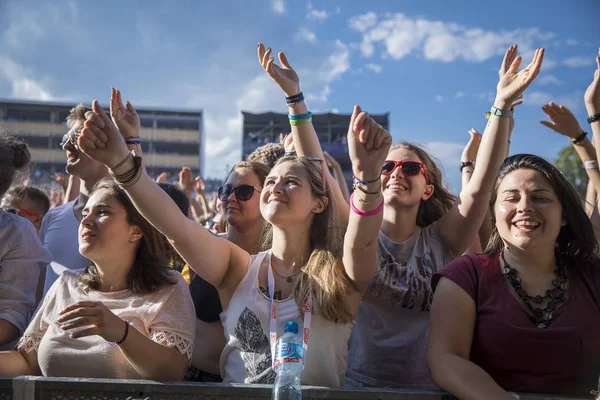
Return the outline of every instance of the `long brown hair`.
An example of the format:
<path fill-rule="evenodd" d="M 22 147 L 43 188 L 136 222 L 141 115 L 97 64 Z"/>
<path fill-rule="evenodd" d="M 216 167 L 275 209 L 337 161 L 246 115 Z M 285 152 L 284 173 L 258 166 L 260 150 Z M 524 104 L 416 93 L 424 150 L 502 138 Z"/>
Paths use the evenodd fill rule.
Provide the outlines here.
<path fill-rule="evenodd" d="M 326 168 L 326 165 L 319 165 L 320 162 L 301 157 L 287 156 L 280 159 L 276 165 L 286 162 L 290 162 L 300 166 L 306 171 L 313 195 L 318 198 L 327 197 L 329 202 L 322 213 L 315 214 L 309 231 L 310 245 L 308 260 L 303 268 L 303 272 L 296 281 L 293 290 L 294 298 L 302 314 L 302 306 L 311 290 L 315 312 L 320 313 L 323 317 L 336 323 L 352 323 L 353 317 L 345 302 L 345 296 L 351 289 L 350 281 L 346 273 L 342 262 L 343 248 L 343 242 L 346 228 L 337 217 L 335 198 L 330 195 L 329 184 L 323 191 L 322 172 L 321 168 Z"/>
<path fill-rule="evenodd" d="M 592 224 L 586 212 L 576 191 L 560 171 L 545 159 L 531 154 L 518 154 L 507 158 L 501 166 L 494 185 L 489 203 L 493 229 L 485 251 L 489 255 L 493 255 L 505 247 L 504 243 L 497 229 L 494 208 L 497 199 L 499 186 L 504 178 L 513 171 L 521 169 L 527 169 L 537 171 L 545 177 L 552 187 L 562 207 L 562 213 L 568 224 L 561 227 L 556 244 L 556 251 L 567 261 L 573 263 L 587 259 L 595 255 L 598 247 Z"/>
<path fill-rule="evenodd" d="M 233 171 L 243 168 L 251 170 L 259 180 L 261 187 L 264 186 L 264 182 L 270 171 L 269 167 L 263 163 L 258 161 L 247 161 L 249 160 L 239 162 L 233 166 L 227 177 L 227 180 Z M 271 248 L 272 242 L 272 225 L 263 218 L 263 224 L 259 241 L 258 251 L 265 251 Z"/>
<path fill-rule="evenodd" d="M 128 288 L 135 294 L 145 294 L 153 292 L 166 285 L 175 284 L 169 264 L 174 252 L 166 237 L 153 227 L 137 210 L 124 190 L 119 187 L 112 179 L 103 179 L 94 186 L 92 194 L 101 189 L 108 189 L 125 209 L 128 223 L 139 227 L 143 235 L 139 242 L 133 266 L 127 277 Z M 96 266 L 93 264 L 87 267 L 79 279 L 81 287 L 85 291 L 100 289 L 100 280 Z"/>
<path fill-rule="evenodd" d="M 433 157 L 416 144 L 407 142 L 399 142 L 391 146 L 390 151 L 403 148 L 416 154 L 421 161 L 425 164 L 428 175 L 429 184 L 433 185 L 434 189 L 433 193 L 430 198 L 421 201 L 417 216 L 417 225 L 421 227 L 426 227 L 438 220 L 450 210 L 456 201 L 456 197 L 449 192 L 443 184 L 442 173 L 436 164 Z"/>

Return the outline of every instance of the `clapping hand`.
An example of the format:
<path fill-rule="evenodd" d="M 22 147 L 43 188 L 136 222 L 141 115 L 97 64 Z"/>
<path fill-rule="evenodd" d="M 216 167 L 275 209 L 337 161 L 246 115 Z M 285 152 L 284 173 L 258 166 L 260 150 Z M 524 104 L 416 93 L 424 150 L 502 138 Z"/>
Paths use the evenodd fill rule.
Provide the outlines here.
<path fill-rule="evenodd" d="M 124 138 L 139 137 L 141 129 L 141 124 L 140 119 L 135 109 L 131 103 L 127 100 L 127 108 L 124 107 L 122 100 L 120 91 L 116 89 L 111 88 L 110 111 L 111 118 L 114 123 L 122 134 Z"/>
<path fill-rule="evenodd" d="M 60 317 L 57 321 L 61 325 L 61 329 L 67 331 L 77 328 L 85 328 L 72 333 L 71 338 L 78 338 L 96 335 L 100 336 L 105 340 L 109 342 L 116 342 L 122 339 L 125 331 L 125 321 L 120 318 L 110 311 L 102 302 L 86 301 L 81 301 L 68 306 L 59 313 Z"/>
<path fill-rule="evenodd" d="M 93 111 L 89 111 L 85 114 L 86 120 L 81 135 L 78 137 L 77 142 L 80 149 L 91 158 L 102 163 L 110 168 L 115 166 L 123 160 L 129 152 L 127 148 L 124 140 L 120 132 L 111 120 L 100 106 L 97 100 L 94 100 L 92 106 Z"/>
<path fill-rule="evenodd" d="M 540 121 L 542 124 L 560 134 L 568 137 L 571 139 L 577 138 L 583 131 L 577 120 L 570 110 L 567 107 L 550 102 L 542 107 L 542 110 L 547 114 L 551 121 Z"/>
<path fill-rule="evenodd" d="M 258 58 L 263 68 L 272 80 L 278 84 L 287 97 L 300 93 L 299 78 L 296 72 L 292 68 L 283 52 L 278 52 L 278 57 L 281 67 L 274 63 L 274 59 L 271 55 L 272 50 L 269 47 L 266 51 L 263 44 L 259 42 L 258 49 Z"/>
<path fill-rule="evenodd" d="M 348 142 L 349 154 L 352 162 L 352 166 L 355 176 L 362 180 L 373 180 L 380 176 L 381 172 L 381 168 L 388 154 L 392 141 L 390 133 L 386 130 L 358 106 L 355 106 L 353 112 L 347 136 Z"/>
<path fill-rule="evenodd" d="M 179 183 L 183 191 L 189 196 L 192 192 L 194 189 L 194 182 L 192 172 L 190 168 L 188 167 L 183 167 L 179 173 Z"/>
<path fill-rule="evenodd" d="M 535 52 L 533 59 L 530 64 L 517 73 L 522 61 L 522 56 L 514 56 L 513 51 L 516 55 L 517 46 L 513 45 L 508 50 L 503 61 L 503 67 L 509 59 L 514 58 L 505 73 L 501 76 L 497 86 L 497 91 L 495 103 L 497 107 L 505 110 L 511 107 L 513 104 L 522 94 L 538 75 L 542 64 L 544 53 L 544 48 L 538 48 Z M 502 71 L 502 66 L 499 72 L 499 75 Z"/>

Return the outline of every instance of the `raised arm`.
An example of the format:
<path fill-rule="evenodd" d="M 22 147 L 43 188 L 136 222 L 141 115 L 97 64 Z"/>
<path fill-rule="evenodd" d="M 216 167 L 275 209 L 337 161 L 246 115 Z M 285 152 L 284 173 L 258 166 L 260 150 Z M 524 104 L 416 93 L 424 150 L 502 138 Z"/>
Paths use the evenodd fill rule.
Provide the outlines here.
<path fill-rule="evenodd" d="M 600 191 L 600 173 L 597 161 L 596 150 L 591 141 L 587 136 L 572 113 L 567 107 L 550 102 L 542 107 L 542 109 L 550 119 L 550 121 L 541 121 L 541 124 L 566 137 L 570 140 L 574 147 L 583 164 L 591 183 L 596 191 Z"/>
<path fill-rule="evenodd" d="M 472 178 L 459 195 L 453 207 L 440 221 L 440 231 L 445 243 L 456 257 L 461 255 L 468 247 L 479 230 L 488 208 L 488 203 L 495 178 L 508 150 L 510 116 L 512 115 L 511 106 L 537 76 L 541 67 L 544 53 L 544 49 L 537 49 L 531 63 L 521 71 L 517 72 L 522 60 L 520 56 L 516 57 L 498 84 L 496 97 L 489 120 L 483 135 Z M 517 51 L 516 45 L 509 48 L 505 57 L 510 57 L 512 53 Z M 455 232 L 462 232 L 458 236 Z"/>
<path fill-rule="evenodd" d="M 465 290 L 448 278 L 442 277 L 436 289 L 430 314 L 429 343 L 427 353 L 427 362 L 434 382 L 444 390 L 463 400 L 514 400 L 511 394 L 502 389 L 491 377 L 486 371 L 469 360 L 470 353 L 476 317 L 476 309 L 474 301 Z"/>
<path fill-rule="evenodd" d="M 595 147 L 596 155 L 595 159 L 598 160 L 600 156 L 600 150 L 598 146 L 600 142 L 600 56 L 596 58 L 597 68 L 595 71 L 593 80 L 585 92 L 584 99 L 585 104 L 589 117 L 588 121 L 590 125 L 593 136 L 593 141 L 597 146 Z M 594 184 L 594 187 L 597 193 L 600 193 L 599 187 Z"/>
<path fill-rule="evenodd" d="M 117 181 L 130 181 L 122 185 L 139 212 L 162 233 L 167 237 L 184 260 L 197 274 L 217 288 L 222 288 L 226 284 L 231 283 L 234 289 L 245 273 L 250 257 L 248 253 L 224 239 L 215 237 L 203 227 L 183 215 L 173 201 L 146 173 L 134 164 L 134 160 L 127 148 L 122 135 L 95 100 L 93 104 L 93 113 L 88 114 L 84 129 L 78 140 L 78 145 L 86 154 L 110 168 Z M 126 179 L 127 175 L 140 180 Z"/>
<path fill-rule="evenodd" d="M 296 72 L 292 68 L 283 52 L 279 52 L 278 56 L 281 67 L 276 64 L 271 56 L 271 48 L 265 49 L 263 44 L 259 42 L 258 49 L 258 55 L 259 61 L 269 76 L 281 89 L 287 98 L 302 94 L 300 87 L 299 78 Z M 324 155 L 317 135 L 311 120 L 307 123 L 298 124 L 294 122 L 291 126 L 291 131 L 296 151 L 299 156 L 316 157 L 324 161 Z M 329 185 L 338 205 L 340 214 L 343 218 L 347 218 L 349 207 L 345 200 L 342 192 L 334 177 L 327 171 L 327 180 Z M 288 101 L 288 111 L 290 115 L 305 115 L 309 112 L 304 100 L 294 102 Z"/>
<path fill-rule="evenodd" d="M 348 146 L 354 174 L 360 182 L 355 185 L 355 189 L 349 200 L 352 211 L 349 216 L 349 220 L 344 242 L 343 262 L 346 272 L 353 283 L 354 288 L 360 293 L 364 293 L 375 271 L 377 265 L 378 237 L 383 215 L 383 198 L 381 194 L 381 168 L 389 151 L 392 142 L 391 135 L 370 117 L 367 112 L 361 112 L 360 106 L 355 106 L 348 131 Z"/>

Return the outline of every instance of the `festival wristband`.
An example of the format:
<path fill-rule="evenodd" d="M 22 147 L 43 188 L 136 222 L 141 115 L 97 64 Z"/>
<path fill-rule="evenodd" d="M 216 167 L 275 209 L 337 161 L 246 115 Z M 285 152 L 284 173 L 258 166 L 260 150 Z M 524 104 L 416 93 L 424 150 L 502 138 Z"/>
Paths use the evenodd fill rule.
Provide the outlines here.
<path fill-rule="evenodd" d="M 291 126 L 298 126 L 308 124 L 312 122 L 312 119 L 310 118 L 306 119 L 296 120 L 291 120 L 289 121 Z"/>
<path fill-rule="evenodd" d="M 307 112 L 309 113 L 301 114 L 288 114 L 289 121 L 290 120 L 297 120 L 310 119 L 312 116 L 312 112 Z"/>

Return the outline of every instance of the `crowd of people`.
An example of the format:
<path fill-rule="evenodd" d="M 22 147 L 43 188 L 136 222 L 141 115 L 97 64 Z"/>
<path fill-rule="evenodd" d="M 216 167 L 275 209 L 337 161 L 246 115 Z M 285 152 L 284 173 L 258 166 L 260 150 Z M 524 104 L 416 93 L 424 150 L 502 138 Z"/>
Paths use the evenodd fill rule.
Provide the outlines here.
<path fill-rule="evenodd" d="M 140 121 L 134 107 L 112 88 L 109 113 L 94 100 L 91 107 L 80 104 L 71 110 L 62 146 L 66 153 L 68 178 L 54 177 L 65 190 L 56 197 L 13 177 L 32 159 L 26 143 L 8 132 L 0 134 L 0 350 L 0 376 L 39 375 L 45 376 L 273 384 L 273 347 L 288 321 L 298 322 L 307 348 L 302 384 L 332 387 L 387 387 L 445 390 L 462 399 L 513 399 L 513 391 L 585 396 L 597 387 L 600 371 L 600 276 L 598 202 L 600 179 L 596 141 L 600 140 L 600 58 L 584 98 L 592 135 L 587 135 L 567 107 L 550 103 L 542 108 L 550 120 L 541 123 L 571 140 L 591 181 L 587 199 L 580 199 L 572 186 L 552 164 L 534 154 L 509 155 L 514 110 L 543 65 L 544 49 L 537 49 L 530 63 L 519 71 L 522 61 L 515 44 L 508 49 L 499 70 L 496 94 L 483 135 L 474 130 L 461 158 L 462 188 L 456 197 L 448 190 L 435 159 L 416 143 L 397 142 L 359 106 L 354 107 L 346 140 L 354 178 L 351 192 L 336 161 L 323 151 L 295 71 L 281 51 L 277 63 L 271 49 L 259 44 L 258 57 L 263 70 L 282 91 L 288 105 L 291 133 L 261 147 L 233 167 L 213 198 L 206 195 L 204 182 L 183 166 L 177 183 L 167 183 L 165 176 L 149 177 L 144 166 Z"/>

